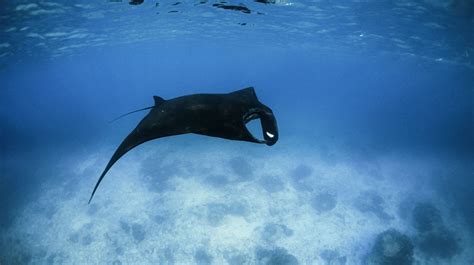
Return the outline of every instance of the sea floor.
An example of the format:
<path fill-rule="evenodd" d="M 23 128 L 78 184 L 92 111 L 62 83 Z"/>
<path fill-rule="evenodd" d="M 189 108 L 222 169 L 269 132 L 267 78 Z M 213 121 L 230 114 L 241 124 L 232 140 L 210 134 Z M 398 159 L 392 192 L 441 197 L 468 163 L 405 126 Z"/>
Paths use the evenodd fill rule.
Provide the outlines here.
<path fill-rule="evenodd" d="M 4 254 L 0 258 L 0 264 L 289 264 L 469 264 L 474 261 L 474 242 L 466 222 L 451 203 L 440 196 L 430 176 L 438 168 L 432 160 L 391 154 L 357 158 L 353 154 L 335 151 L 319 145 L 312 146 L 296 139 L 289 139 L 272 147 L 193 136 L 185 136 L 150 142 L 133 150 L 120 160 L 106 176 L 91 204 L 87 204 L 92 188 L 114 150 L 113 146 L 99 147 L 82 155 L 67 159 L 68 163 L 56 168 L 63 177 L 42 183 L 37 198 L 22 207 L 11 225 L 1 229 L 0 244 Z"/>

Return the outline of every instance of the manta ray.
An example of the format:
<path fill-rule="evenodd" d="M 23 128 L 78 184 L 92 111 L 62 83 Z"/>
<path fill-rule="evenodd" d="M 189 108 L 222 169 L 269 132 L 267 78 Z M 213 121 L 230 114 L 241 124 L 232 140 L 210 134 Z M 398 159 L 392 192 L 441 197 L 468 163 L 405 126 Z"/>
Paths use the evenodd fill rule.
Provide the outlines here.
<path fill-rule="evenodd" d="M 99 185 L 108 171 L 122 156 L 135 147 L 150 140 L 171 136 L 190 133 L 233 140 L 244 141 L 272 146 L 277 142 L 279 136 L 276 119 L 271 109 L 258 100 L 253 86 L 225 94 L 193 94 L 166 100 L 158 96 L 153 96 L 155 105 L 122 115 L 121 117 L 135 112 L 150 109 L 150 111 L 121 143 L 112 156 L 99 178 L 89 199 L 90 203 Z M 260 140 L 253 136 L 245 125 L 253 119 L 259 119 L 262 127 L 263 140 Z"/>

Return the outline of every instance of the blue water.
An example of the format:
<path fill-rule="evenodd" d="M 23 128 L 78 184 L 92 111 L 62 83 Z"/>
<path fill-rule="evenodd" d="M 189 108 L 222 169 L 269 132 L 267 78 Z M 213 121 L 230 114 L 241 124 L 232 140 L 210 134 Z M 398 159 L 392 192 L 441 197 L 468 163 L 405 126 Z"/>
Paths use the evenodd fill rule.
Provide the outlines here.
<path fill-rule="evenodd" d="M 474 260 L 474 167 L 474 22 L 472 1 L 278 1 L 267 4 L 246 1 L 226 3 L 248 7 L 251 14 L 213 7 L 216 2 L 183 1 L 179 3 L 150 1 L 132 7 L 127 1 L 86 1 L 50 2 L 5 1 L 0 11 L 0 264 L 417 264 L 472 264 Z M 195 93 L 227 93 L 253 85 L 260 101 L 272 109 L 278 121 L 280 139 L 273 147 L 195 135 L 183 135 L 150 141 L 128 152 L 107 174 L 90 206 L 87 202 L 93 187 L 115 149 L 147 112 L 140 112 L 110 123 L 118 115 L 153 104 L 153 94 L 167 99 Z"/>

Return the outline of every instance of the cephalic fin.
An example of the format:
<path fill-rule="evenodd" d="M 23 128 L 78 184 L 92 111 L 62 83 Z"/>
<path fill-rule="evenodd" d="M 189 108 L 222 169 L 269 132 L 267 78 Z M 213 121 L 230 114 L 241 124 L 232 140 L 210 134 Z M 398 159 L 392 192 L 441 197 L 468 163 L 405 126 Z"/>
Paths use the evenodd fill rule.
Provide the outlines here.
<path fill-rule="evenodd" d="M 254 102 L 258 102 L 258 100 L 255 91 L 253 87 L 249 87 L 229 93 L 228 94 L 242 101 Z"/>

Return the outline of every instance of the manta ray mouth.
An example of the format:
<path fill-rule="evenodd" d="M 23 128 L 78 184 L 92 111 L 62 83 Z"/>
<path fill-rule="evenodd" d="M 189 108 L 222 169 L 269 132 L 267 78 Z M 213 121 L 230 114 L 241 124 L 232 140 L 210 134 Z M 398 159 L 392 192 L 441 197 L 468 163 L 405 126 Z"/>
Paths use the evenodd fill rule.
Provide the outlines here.
<path fill-rule="evenodd" d="M 251 121 L 257 119 L 261 118 L 260 117 L 259 111 L 255 109 L 251 109 L 248 113 L 245 114 L 243 120 L 244 118 L 244 123 L 246 124 Z"/>
<path fill-rule="evenodd" d="M 262 119 L 262 111 L 257 109 L 252 109 L 247 113 L 245 114 L 243 118 L 245 126 L 248 131 L 252 136 L 255 140 L 261 143 L 266 143 L 265 136 L 264 137 L 265 133 L 269 138 L 273 138 L 274 134 L 268 131 L 266 131 L 262 124 L 261 117 Z M 261 137 L 257 137 L 257 135 L 262 135 Z M 256 120 L 260 120 L 257 123 Z"/>

